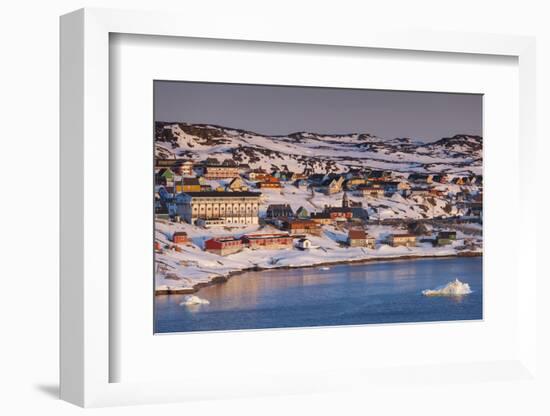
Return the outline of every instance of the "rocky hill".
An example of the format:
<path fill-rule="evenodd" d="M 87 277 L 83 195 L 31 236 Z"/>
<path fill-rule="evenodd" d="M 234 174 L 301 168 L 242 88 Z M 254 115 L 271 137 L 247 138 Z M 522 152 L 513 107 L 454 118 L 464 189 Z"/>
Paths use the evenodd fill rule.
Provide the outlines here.
<path fill-rule="evenodd" d="M 323 134 L 308 132 L 297 132 L 282 136 L 268 136 L 249 131 L 212 125 L 165 122 L 157 122 L 155 126 L 155 149 L 157 158 L 191 158 L 198 161 L 211 157 L 221 160 L 232 159 L 237 162 L 249 164 L 253 168 L 262 167 L 269 170 L 273 168 L 300 171 L 309 168 L 316 172 L 344 172 L 350 167 L 367 167 L 375 169 L 388 169 L 404 172 L 414 172 L 482 173 L 482 136 L 458 135 L 428 143 L 408 138 L 383 139 L 367 133 Z"/>

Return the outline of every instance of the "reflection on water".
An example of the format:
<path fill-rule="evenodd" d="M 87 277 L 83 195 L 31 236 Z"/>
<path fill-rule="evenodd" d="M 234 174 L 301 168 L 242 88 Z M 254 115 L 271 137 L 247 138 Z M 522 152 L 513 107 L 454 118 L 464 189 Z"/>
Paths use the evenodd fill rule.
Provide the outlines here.
<path fill-rule="evenodd" d="M 204 288 L 198 292 L 198 296 L 209 301 L 209 305 L 180 306 L 183 295 L 156 296 L 156 332 L 171 332 L 240 329 L 336 325 L 352 324 L 482 319 L 482 258 L 451 258 L 447 259 L 408 260 L 332 266 L 329 270 L 317 268 L 272 270 L 246 273 L 232 277 L 228 282 Z M 466 296 L 429 298 L 421 295 L 422 290 L 446 284 L 456 278 L 470 284 L 474 293 Z"/>

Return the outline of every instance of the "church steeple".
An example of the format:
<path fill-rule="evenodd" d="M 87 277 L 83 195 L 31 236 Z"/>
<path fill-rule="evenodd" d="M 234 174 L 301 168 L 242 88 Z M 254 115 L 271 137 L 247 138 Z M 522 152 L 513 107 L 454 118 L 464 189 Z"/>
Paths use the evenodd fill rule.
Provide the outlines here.
<path fill-rule="evenodd" d="M 342 207 L 345 208 L 349 208 L 349 202 L 346 191 L 344 193 L 342 199 Z"/>

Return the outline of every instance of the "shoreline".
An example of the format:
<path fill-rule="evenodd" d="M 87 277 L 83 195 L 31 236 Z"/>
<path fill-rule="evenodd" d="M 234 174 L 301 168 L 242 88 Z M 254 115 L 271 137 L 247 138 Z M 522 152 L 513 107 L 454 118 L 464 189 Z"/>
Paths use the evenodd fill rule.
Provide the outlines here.
<path fill-rule="evenodd" d="M 232 277 L 252 271 L 281 270 L 284 269 L 302 269 L 344 264 L 361 264 L 373 262 L 386 261 L 411 260 L 428 259 L 438 258 L 439 259 L 461 257 L 482 257 L 484 252 L 466 251 L 467 252 L 447 255 L 408 255 L 381 257 L 383 256 L 362 259 L 325 262 L 308 265 L 296 266 L 264 267 L 260 267 L 256 266 L 239 270 L 232 271 L 225 275 L 216 276 L 209 281 L 198 283 L 189 288 L 155 290 L 155 296 L 171 295 L 192 294 L 197 293 L 200 289 L 218 284 L 227 282 Z"/>

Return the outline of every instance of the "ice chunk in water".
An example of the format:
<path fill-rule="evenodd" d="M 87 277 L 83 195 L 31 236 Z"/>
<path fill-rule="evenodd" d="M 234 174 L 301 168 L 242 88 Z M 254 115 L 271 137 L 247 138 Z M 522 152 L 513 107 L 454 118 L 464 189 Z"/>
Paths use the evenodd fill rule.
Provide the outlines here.
<path fill-rule="evenodd" d="M 472 293 L 469 285 L 460 281 L 456 279 L 446 285 L 433 290 L 429 289 L 422 291 L 422 294 L 426 296 L 459 296 L 466 295 Z"/>
<path fill-rule="evenodd" d="M 182 306 L 188 306 L 205 304 L 209 304 L 210 302 L 195 295 L 188 295 L 190 296 L 185 296 L 184 300 L 179 304 Z"/>

